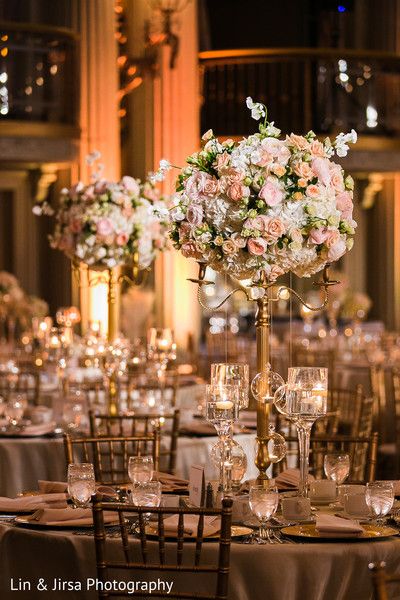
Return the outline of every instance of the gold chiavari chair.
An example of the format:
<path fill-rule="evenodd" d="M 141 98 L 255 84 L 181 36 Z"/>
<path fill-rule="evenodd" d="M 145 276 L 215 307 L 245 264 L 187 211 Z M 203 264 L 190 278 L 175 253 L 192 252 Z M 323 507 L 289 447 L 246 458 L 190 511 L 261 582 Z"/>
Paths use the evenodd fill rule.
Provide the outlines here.
<path fill-rule="evenodd" d="M 306 347 L 301 344 L 295 343 L 292 350 L 292 366 L 317 367 L 324 367 L 328 369 L 329 382 L 333 381 L 333 374 L 335 369 L 336 353 L 334 349 L 326 348 L 322 348 Z"/>
<path fill-rule="evenodd" d="M 69 395 L 73 396 L 75 394 L 81 395 L 84 402 L 88 408 L 93 407 L 103 406 L 107 407 L 109 395 L 109 391 L 107 386 L 103 380 L 97 380 L 93 381 L 86 381 L 82 382 L 66 381 L 64 387 L 64 394 L 66 398 Z"/>
<path fill-rule="evenodd" d="M 328 411 L 337 413 L 338 414 L 336 431 L 330 431 L 333 433 L 347 434 L 353 436 L 363 436 L 368 435 L 372 432 L 373 416 L 373 405 L 374 403 L 372 398 L 367 398 L 364 394 L 362 385 L 357 385 L 356 389 L 352 390 L 337 388 L 330 388 L 328 391 Z"/>
<path fill-rule="evenodd" d="M 375 432 L 368 436 L 361 436 L 333 435 L 320 434 L 311 436 L 310 445 L 310 471 L 316 478 L 322 478 L 324 474 L 324 469 L 323 467 L 325 454 L 336 452 L 343 452 L 349 454 L 350 458 L 350 468 L 349 481 L 354 482 L 366 482 L 375 480 L 378 444 L 378 434 Z M 287 441 L 291 447 L 299 442 L 296 437 L 286 437 Z M 286 461 L 279 463 L 281 472 L 286 466 Z M 298 452 L 294 454 L 298 456 Z"/>
<path fill-rule="evenodd" d="M 382 561 L 378 563 L 370 563 L 369 568 L 371 572 L 373 586 L 374 592 L 373 600 L 389 600 L 389 596 L 387 584 L 395 583 L 399 583 L 399 590 L 400 588 L 400 575 L 389 575 L 386 571 L 386 563 Z"/>
<path fill-rule="evenodd" d="M 156 414 L 119 415 L 115 416 L 104 415 L 100 414 L 96 415 L 93 411 L 89 411 L 90 428 L 90 432 L 93 437 L 110 436 L 112 435 L 122 437 L 127 435 L 132 436 L 141 435 L 148 436 L 155 428 L 159 428 L 161 437 L 160 444 L 160 462 L 162 470 L 169 473 L 174 474 L 176 465 L 177 448 L 179 432 L 180 411 L 176 408 L 172 413 Z M 165 447 L 162 446 L 165 439 Z"/>
<path fill-rule="evenodd" d="M 154 470 L 159 471 L 160 436 L 159 431 L 156 427 L 153 433 L 147 435 L 116 437 L 118 436 L 74 438 L 69 434 L 64 434 L 64 448 L 67 465 L 76 462 L 86 462 L 93 463 L 96 481 L 105 485 L 121 484 L 128 483 L 128 462 L 130 456 L 139 455 L 152 455 L 154 463 Z"/>
<path fill-rule="evenodd" d="M 26 394 L 28 402 L 35 405 L 39 405 L 40 391 L 40 374 L 39 370 L 32 366 L 32 369 L 24 368 L 23 370 L 18 368 L 13 372 L 0 372 L 0 394 L 6 398 L 13 392 Z"/>
<path fill-rule="evenodd" d="M 125 397 L 127 410 L 131 410 L 135 401 L 139 398 L 144 399 L 144 398 L 153 396 L 155 402 L 171 406 L 173 409 L 176 405 L 176 401 L 179 388 L 179 374 L 177 370 L 167 370 L 163 382 L 151 377 L 147 374 L 140 374 L 130 371 L 125 381 L 121 381 L 118 385 L 118 394 L 120 401 Z"/>
<path fill-rule="evenodd" d="M 99 580 L 104 583 L 113 579 L 119 579 L 121 572 L 128 572 L 132 579 L 131 573 L 151 572 L 153 578 L 158 571 L 164 579 L 166 572 L 175 574 L 172 598 L 178 599 L 227 600 L 230 559 L 232 504 L 232 499 L 223 499 L 221 509 L 206 509 L 137 507 L 132 505 L 113 503 L 103 503 L 97 495 L 93 503 L 94 536 L 95 540 L 97 572 Z M 221 518 L 218 556 L 214 563 L 202 563 L 204 520 L 206 516 Z M 118 555 L 114 538 L 111 545 L 106 535 L 104 523 L 104 513 L 110 511 L 118 514 L 121 548 Z M 140 543 L 129 543 L 126 516 L 133 515 L 139 516 L 139 531 Z M 199 516 L 196 537 L 185 543 L 184 527 L 185 515 Z M 158 517 L 156 526 L 158 533 L 157 538 L 151 546 L 148 543 L 145 525 L 145 513 Z M 164 528 L 164 517 L 178 515 L 177 535 L 175 544 L 166 536 Z M 195 593 L 196 585 L 200 580 L 204 581 L 206 574 L 210 584 L 210 593 Z M 152 592 L 151 597 L 171 598 L 167 590 Z M 137 590 L 134 596 L 148 598 L 149 592 Z M 111 594 L 106 591 L 98 591 L 99 598 L 108 598 Z M 185 591 L 180 591 L 181 585 L 176 581 L 180 573 L 184 576 L 182 587 Z M 118 596 L 129 596 L 129 591 L 118 592 Z M 213 574 L 216 580 L 213 586 L 210 578 Z M 176 555 L 174 549 L 176 545 Z"/>

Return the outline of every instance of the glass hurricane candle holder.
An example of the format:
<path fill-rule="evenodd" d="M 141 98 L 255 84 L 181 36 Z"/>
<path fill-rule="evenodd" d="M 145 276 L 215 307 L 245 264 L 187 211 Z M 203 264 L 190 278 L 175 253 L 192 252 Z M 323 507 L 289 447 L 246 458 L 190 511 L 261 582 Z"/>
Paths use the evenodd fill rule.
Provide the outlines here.
<path fill-rule="evenodd" d="M 276 408 L 296 425 L 299 442 L 299 452 L 300 472 L 299 495 L 304 496 L 308 495 L 308 483 L 310 436 L 312 426 L 317 419 L 326 415 L 327 407 L 328 369 L 320 367 L 290 367 L 288 371 L 288 383 L 276 391 L 274 401 Z"/>
<path fill-rule="evenodd" d="M 234 385 L 239 387 L 239 409 L 247 408 L 249 401 L 249 364 L 231 363 L 213 363 L 211 366 L 211 377 L 210 381 L 211 385 Z"/>
<path fill-rule="evenodd" d="M 234 422 L 236 422 L 238 418 L 240 391 L 238 386 L 226 385 L 215 385 L 211 384 L 206 386 L 206 417 L 209 422 L 213 424 L 217 432 L 221 449 L 220 476 L 220 490 L 223 496 L 230 495 L 232 491 L 232 482 L 231 478 L 232 464 L 231 442 L 232 438 L 232 430 Z"/>

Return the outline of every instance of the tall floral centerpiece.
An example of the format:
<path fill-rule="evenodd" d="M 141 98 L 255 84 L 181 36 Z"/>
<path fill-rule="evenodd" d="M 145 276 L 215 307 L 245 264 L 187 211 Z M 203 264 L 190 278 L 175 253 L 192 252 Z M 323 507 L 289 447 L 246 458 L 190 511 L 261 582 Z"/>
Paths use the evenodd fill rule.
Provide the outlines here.
<path fill-rule="evenodd" d="M 283 136 L 273 122 L 268 122 L 266 106 L 247 97 L 247 105 L 254 119 L 260 121 L 258 132 L 237 142 L 231 140 L 219 141 L 210 130 L 202 136 L 202 149 L 187 158 L 187 165 L 178 176 L 171 217 L 171 237 L 175 246 L 185 257 L 192 258 L 200 263 L 199 286 L 210 283 L 204 280 L 206 267 L 229 275 L 236 280 L 247 280 L 245 291 L 248 298 L 256 300 L 258 306 L 256 318 L 258 369 L 261 373 L 268 369 L 269 301 L 285 287 L 275 283 L 279 276 L 291 272 L 301 277 L 309 277 L 344 255 L 352 246 L 356 224 L 353 218 L 353 181 L 333 159 L 335 154 L 340 157 L 346 156 L 349 142 L 356 142 L 357 137 L 354 130 L 349 134 L 339 134 L 333 142 L 327 137 L 321 142 L 312 130 L 304 136 L 293 134 Z M 258 403 L 258 447 L 256 459 L 260 479 L 265 479 L 268 463 L 268 419 L 270 395 L 267 388 L 262 395 L 264 401 Z M 325 271 L 323 285 L 326 291 L 330 283 Z"/>
<path fill-rule="evenodd" d="M 166 249 L 169 243 L 167 234 L 169 214 L 165 199 L 160 194 L 150 177 L 143 182 L 130 176 L 124 176 L 118 183 L 102 178 L 102 166 L 98 164 L 99 153 L 95 152 L 88 156 L 88 162 L 92 167 L 91 181 L 87 184 L 79 182 L 70 188 L 64 188 L 61 192 L 58 206 L 55 211 L 46 203 L 37 204 L 33 210 L 36 215 L 54 215 L 55 221 L 54 231 L 50 236 L 51 247 L 60 250 L 71 259 L 73 265 L 85 265 L 89 270 L 108 271 L 108 310 L 109 337 L 111 341 L 118 335 L 118 308 L 116 300 L 120 283 L 124 280 L 136 283 L 140 273 L 150 267 L 158 252 Z M 118 268 L 124 266 L 132 267 L 132 277 L 121 277 Z M 98 282 L 99 278 L 92 280 Z"/>

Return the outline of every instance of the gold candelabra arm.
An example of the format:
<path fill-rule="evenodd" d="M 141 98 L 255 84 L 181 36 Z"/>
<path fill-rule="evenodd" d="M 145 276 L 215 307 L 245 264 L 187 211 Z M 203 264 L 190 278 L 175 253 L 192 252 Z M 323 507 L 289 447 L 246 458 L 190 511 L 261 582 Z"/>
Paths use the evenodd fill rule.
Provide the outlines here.
<path fill-rule="evenodd" d="M 247 300 L 250 300 L 247 292 L 244 288 L 240 287 L 236 288 L 226 295 L 217 305 L 213 306 L 206 304 L 203 300 L 201 296 L 202 292 L 202 285 L 199 285 L 197 292 L 198 301 L 202 308 L 213 311 L 215 311 L 222 307 L 228 299 L 238 292 L 241 292 L 245 294 Z"/>

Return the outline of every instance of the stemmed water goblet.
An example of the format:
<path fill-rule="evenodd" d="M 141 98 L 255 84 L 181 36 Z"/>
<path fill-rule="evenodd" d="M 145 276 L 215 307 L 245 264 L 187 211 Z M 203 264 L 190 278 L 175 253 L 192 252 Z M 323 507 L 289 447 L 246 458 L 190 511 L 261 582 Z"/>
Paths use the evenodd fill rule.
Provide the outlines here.
<path fill-rule="evenodd" d="M 231 440 L 233 423 L 237 421 L 239 405 L 239 390 L 238 386 L 230 385 L 215 385 L 211 384 L 206 386 L 206 417 L 208 421 L 214 425 L 219 438 L 221 458 L 220 467 L 220 484 L 221 490 L 224 495 L 230 494 L 232 486 L 231 477 L 232 463 Z"/>
<path fill-rule="evenodd" d="M 68 465 L 68 493 L 72 501 L 75 508 L 88 508 L 92 496 L 95 492 L 95 477 L 93 464 L 89 463 L 72 463 Z"/>
<path fill-rule="evenodd" d="M 135 506 L 159 507 L 161 502 L 162 490 L 162 486 L 160 482 L 156 481 L 149 481 L 141 484 L 134 485 L 132 491 L 132 502 Z M 131 524 L 130 531 L 136 533 L 138 532 L 138 527 L 140 523 L 140 518 L 139 520 Z M 146 526 L 152 513 L 144 513 L 144 526 Z"/>
<path fill-rule="evenodd" d="M 271 539 L 271 534 L 267 524 L 272 515 L 274 515 L 277 509 L 279 502 L 279 497 L 277 488 L 272 485 L 267 486 L 263 485 L 250 486 L 249 495 L 249 505 L 252 512 L 256 516 L 260 523 L 258 534 L 252 536 L 252 540 L 259 544 L 273 543 Z"/>
<path fill-rule="evenodd" d="M 149 328 L 147 336 L 147 348 L 148 358 L 153 361 L 155 366 L 157 377 L 161 387 L 163 387 L 165 383 L 165 373 L 167 368 L 168 362 L 176 359 L 176 345 L 173 332 L 170 328 Z"/>
<path fill-rule="evenodd" d="M 342 485 L 349 475 L 350 471 L 350 456 L 345 453 L 336 452 L 334 453 L 329 453 L 324 456 L 324 471 L 327 478 L 332 481 L 336 482 L 337 490 Z"/>
<path fill-rule="evenodd" d="M 318 367 L 290 367 L 288 371 L 288 381 L 286 385 L 282 386 L 275 392 L 274 403 L 277 409 L 295 424 L 298 433 L 300 461 L 300 473 L 299 496 L 307 496 L 308 490 L 309 457 L 311 428 L 317 419 L 326 415 L 327 409 L 328 368 Z"/>
<path fill-rule="evenodd" d="M 394 499 L 394 492 L 393 483 L 388 481 L 377 481 L 373 482 L 367 483 L 365 497 L 366 503 L 370 510 L 376 524 L 378 525 L 384 522 L 383 517 L 385 517 L 393 507 Z"/>

